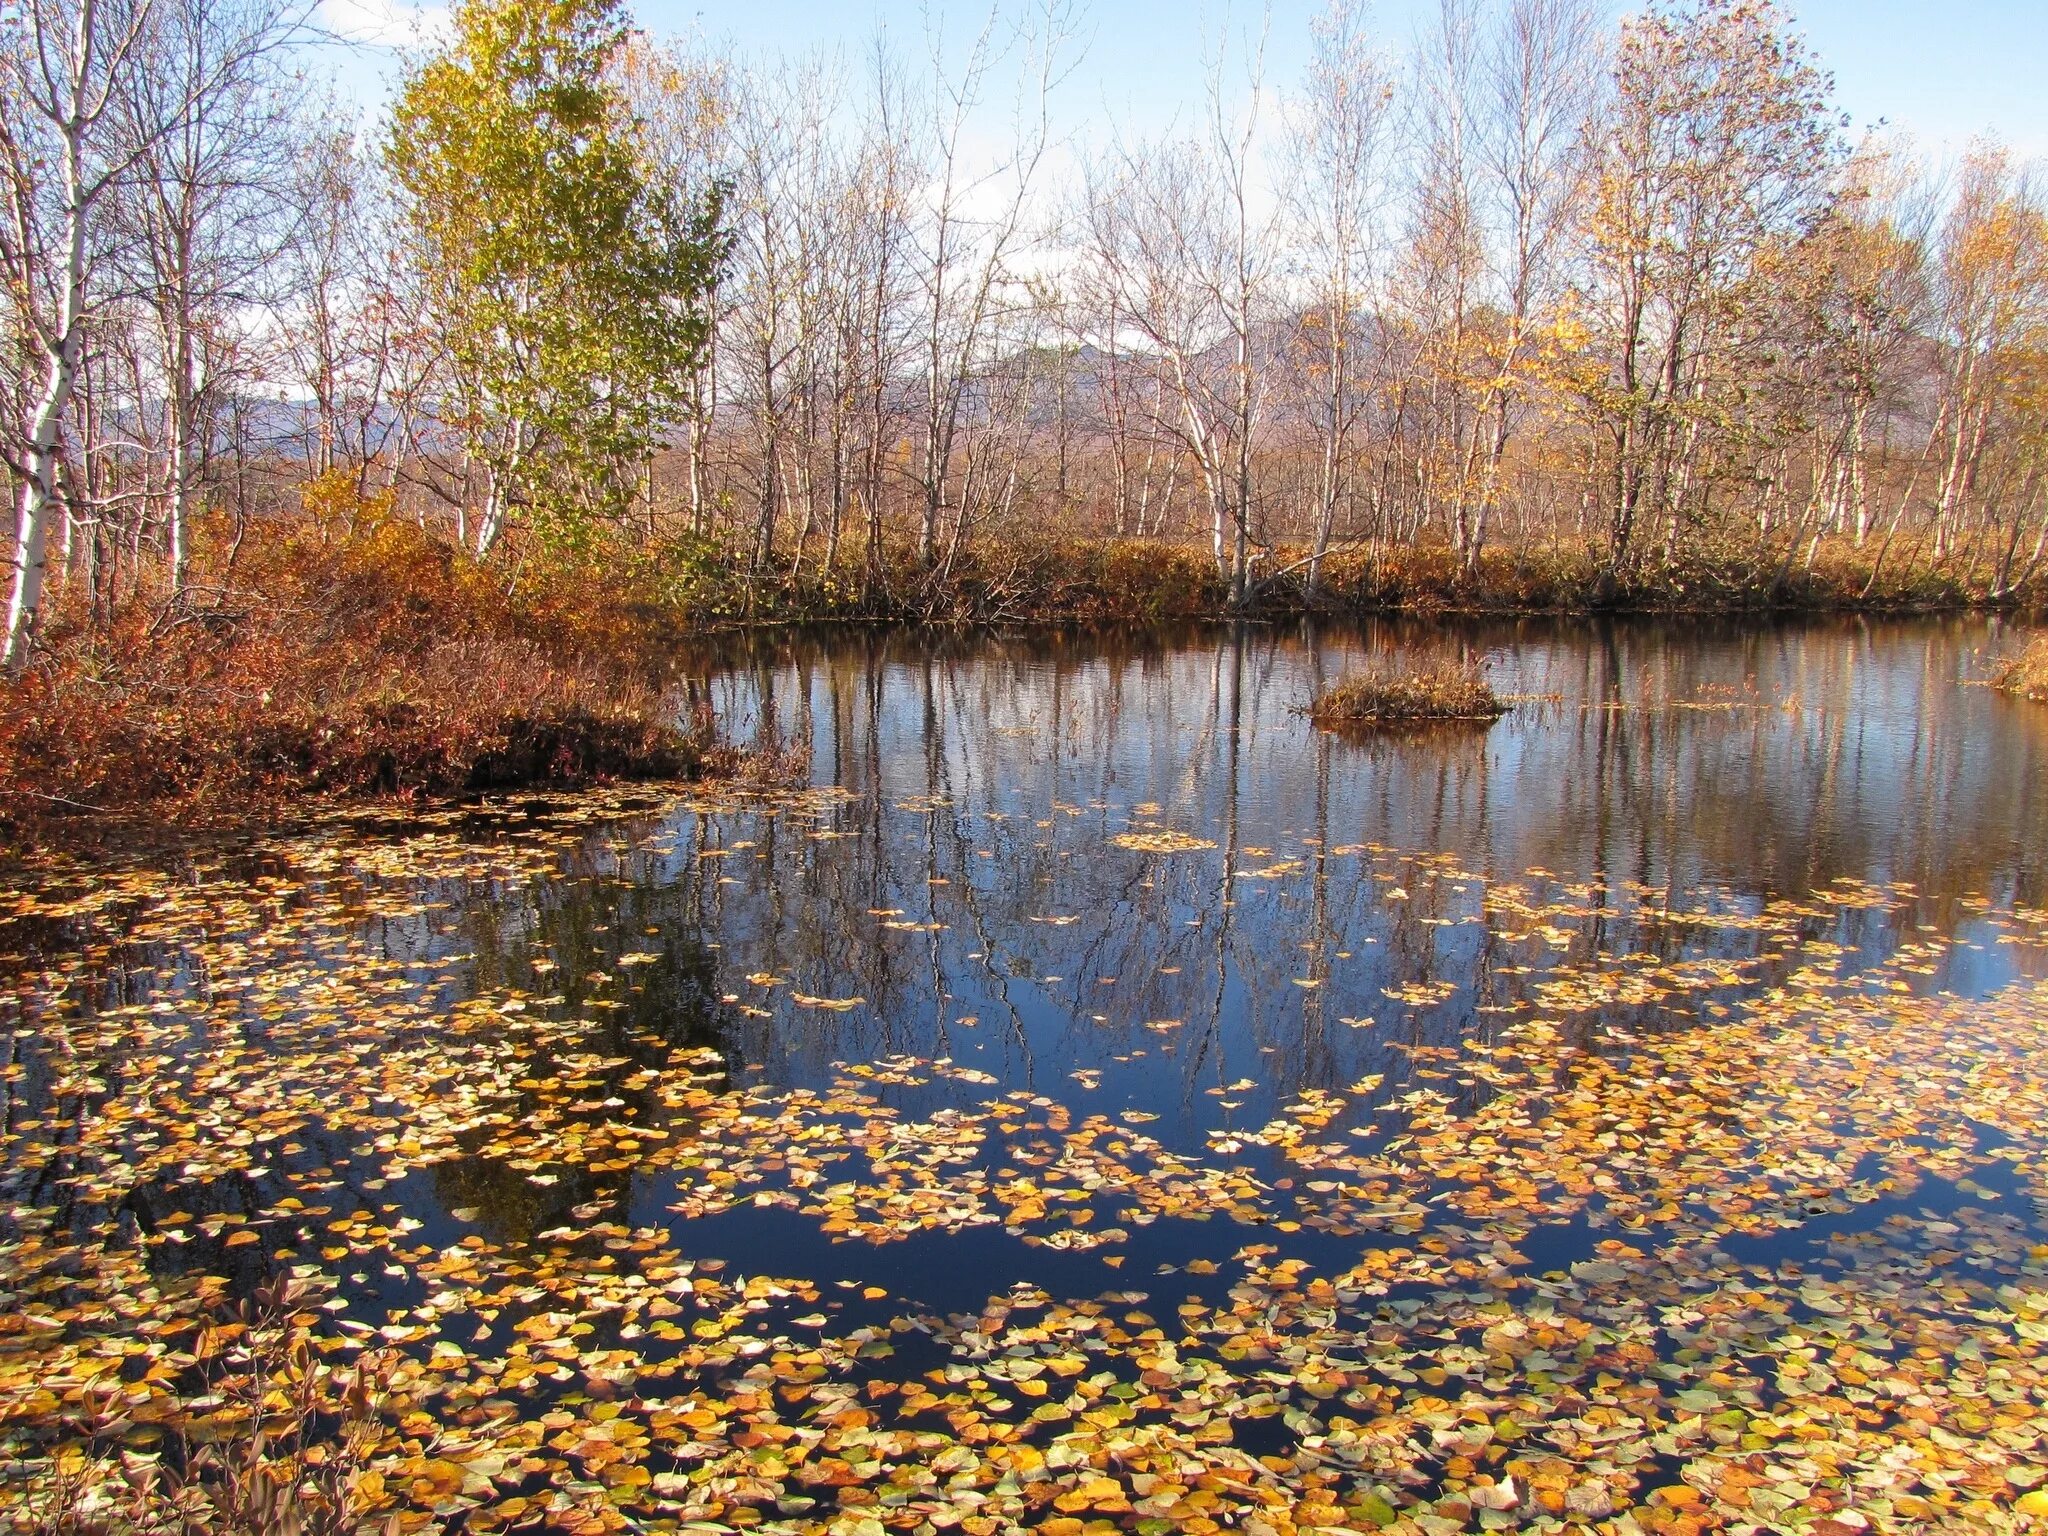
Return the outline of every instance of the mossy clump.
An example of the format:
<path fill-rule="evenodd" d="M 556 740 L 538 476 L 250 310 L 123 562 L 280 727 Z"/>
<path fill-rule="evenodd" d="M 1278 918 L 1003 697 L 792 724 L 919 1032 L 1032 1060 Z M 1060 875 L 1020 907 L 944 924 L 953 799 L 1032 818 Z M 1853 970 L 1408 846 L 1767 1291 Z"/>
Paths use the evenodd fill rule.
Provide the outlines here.
<path fill-rule="evenodd" d="M 2002 661 L 1993 676 L 1993 685 L 2001 691 L 2032 700 L 2048 702 L 2048 636 L 2035 639 L 2024 651 Z"/>
<path fill-rule="evenodd" d="M 1347 678 L 1321 694 L 1310 703 L 1308 713 L 1317 724 L 1390 726 L 1443 721 L 1492 721 L 1507 711 L 1509 705 L 1497 695 L 1475 666 L 1447 664 L 1396 674 L 1373 674 Z"/>

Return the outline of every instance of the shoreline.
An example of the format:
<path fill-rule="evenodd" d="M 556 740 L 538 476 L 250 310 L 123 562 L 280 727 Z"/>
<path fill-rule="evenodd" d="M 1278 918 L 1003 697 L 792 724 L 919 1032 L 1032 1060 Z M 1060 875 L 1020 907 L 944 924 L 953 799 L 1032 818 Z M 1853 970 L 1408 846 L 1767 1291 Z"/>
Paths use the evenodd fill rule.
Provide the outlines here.
<path fill-rule="evenodd" d="M 1544 621 L 1562 624 L 1668 620 L 1779 623 L 1850 618 L 1899 621 L 1975 614 L 2032 619 L 2043 611 L 2040 591 L 1993 596 L 1947 576 L 1907 575 L 1874 584 L 1870 569 L 1824 547 L 1810 571 L 1704 557 L 1692 566 L 1610 587 L 1588 547 L 1493 553 L 1468 580 L 1442 548 L 1333 552 L 1315 589 L 1291 573 L 1233 607 L 1206 549 L 1101 539 L 962 546 L 939 572 L 919 570 L 903 551 L 878 574 L 797 570 L 756 578 L 719 565 L 677 585 L 673 569 L 577 572 L 521 591 L 498 590 L 420 535 L 400 576 L 366 574 L 352 545 L 258 569 L 238 595 L 256 613 L 260 595 L 283 592 L 287 619 L 245 616 L 211 630 L 200 607 L 173 640 L 142 634 L 138 602 L 127 641 L 79 630 L 58 631 L 45 658 L 8 682 L 0 721 L 0 854 L 17 857 L 43 843 L 88 844 L 123 823 L 186 831 L 224 818 L 246 827 L 305 803 L 453 803 L 475 794 L 752 774 L 675 657 L 693 646 L 812 630 L 947 635 L 1089 634 L 1300 623 Z"/>
<path fill-rule="evenodd" d="M 1225 622 L 1311 617 L 1547 615 L 1566 617 L 1666 613 L 1698 616 L 1839 613 L 2041 612 L 2048 609 L 2048 588 L 2039 582 L 1996 594 L 1966 575 L 1886 568 L 1870 555 L 1825 546 L 1797 569 L 1743 552 L 1702 553 L 1684 565 L 1615 578 L 1593 544 L 1490 551 L 1475 574 L 1465 573 L 1445 546 L 1332 551 L 1314 588 L 1302 574 L 1303 552 L 1282 546 L 1270 554 L 1280 573 L 1262 578 L 1245 601 L 1234 604 L 1207 551 L 1194 544 L 1043 536 L 1001 545 L 965 544 L 935 571 L 922 570 L 899 551 L 877 571 L 850 557 L 831 571 L 803 566 L 758 575 L 735 563 L 698 570 L 691 581 L 664 594 L 673 608 L 648 616 L 692 635 L 788 625 L 849 623 L 922 627 L 1074 626 L 1182 621 Z"/>

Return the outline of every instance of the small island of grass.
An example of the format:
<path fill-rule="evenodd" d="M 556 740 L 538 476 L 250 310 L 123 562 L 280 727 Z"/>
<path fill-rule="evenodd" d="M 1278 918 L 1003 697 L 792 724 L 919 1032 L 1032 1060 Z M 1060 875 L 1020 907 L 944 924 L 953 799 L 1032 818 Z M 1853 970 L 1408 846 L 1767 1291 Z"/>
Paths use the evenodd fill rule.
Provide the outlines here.
<path fill-rule="evenodd" d="M 2002 661 L 1993 677 L 1993 684 L 1998 690 L 2024 698 L 2048 703 L 2048 635 L 2035 639 L 2026 649 Z"/>
<path fill-rule="evenodd" d="M 1307 708 L 1310 716 L 1319 726 L 1364 725 L 1386 726 L 1459 721 L 1493 721 L 1510 707 L 1493 690 L 1476 667 L 1464 664 L 1445 664 L 1399 674 L 1379 673 L 1346 678 L 1316 697 Z"/>

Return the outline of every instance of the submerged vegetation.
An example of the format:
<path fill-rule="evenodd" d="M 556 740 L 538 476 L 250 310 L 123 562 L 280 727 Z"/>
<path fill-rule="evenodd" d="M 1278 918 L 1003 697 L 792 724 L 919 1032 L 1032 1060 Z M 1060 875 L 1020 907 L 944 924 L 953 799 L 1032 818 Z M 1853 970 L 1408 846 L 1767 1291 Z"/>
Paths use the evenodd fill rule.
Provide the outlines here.
<path fill-rule="evenodd" d="M 1493 721 L 1510 706 L 1496 694 L 1476 665 L 1445 662 L 1397 674 L 1365 675 L 1344 679 L 1312 700 L 1307 711 L 1319 725 L 1395 725 L 1439 721 Z"/>

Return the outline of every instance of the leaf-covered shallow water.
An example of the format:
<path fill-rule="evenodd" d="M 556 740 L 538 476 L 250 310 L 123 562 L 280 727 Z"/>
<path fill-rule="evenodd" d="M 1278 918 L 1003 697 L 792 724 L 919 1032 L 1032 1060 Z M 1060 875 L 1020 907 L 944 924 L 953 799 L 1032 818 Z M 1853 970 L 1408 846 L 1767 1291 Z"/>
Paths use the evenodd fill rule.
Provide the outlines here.
<path fill-rule="evenodd" d="M 469 807 L 406 820 L 364 814 L 171 864 L 51 868 L 0 899 L 12 994 L 4 1105 L 0 1425 L 15 1486 L 110 1401 L 144 1451 L 153 1425 L 218 1411 L 202 1394 L 225 1305 L 279 1273 L 303 1277 L 322 1358 L 390 1357 L 385 1443 L 367 1500 L 411 1529 L 1134 1530 L 2019 1529 L 2048 1505 L 2048 902 L 2048 714 L 1965 685 L 2002 637 L 1973 624 L 1724 631 L 1698 626 L 1460 630 L 1518 708 L 1492 729 L 1352 740 L 1315 731 L 1294 711 L 1350 661 L 1409 643 L 1403 629 L 1014 642 L 793 641 L 708 660 L 723 714 L 811 747 L 815 787 L 777 796 L 616 792 Z"/>

